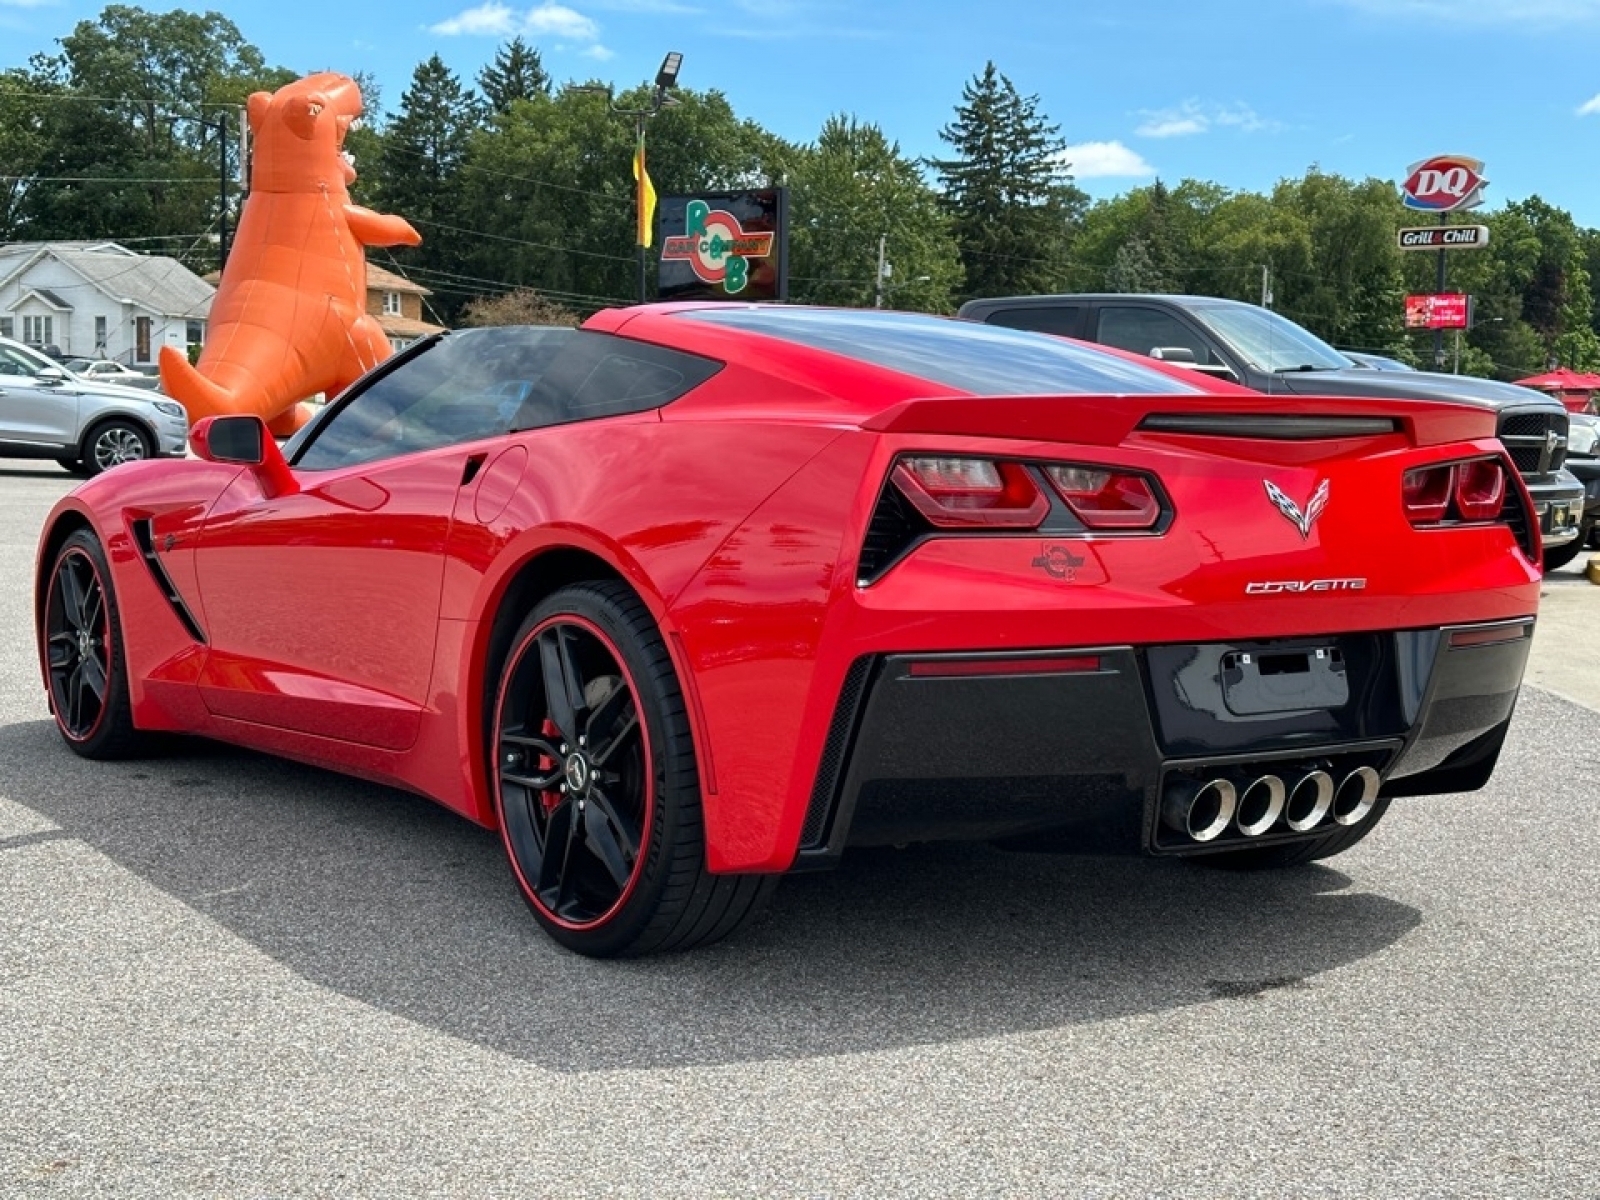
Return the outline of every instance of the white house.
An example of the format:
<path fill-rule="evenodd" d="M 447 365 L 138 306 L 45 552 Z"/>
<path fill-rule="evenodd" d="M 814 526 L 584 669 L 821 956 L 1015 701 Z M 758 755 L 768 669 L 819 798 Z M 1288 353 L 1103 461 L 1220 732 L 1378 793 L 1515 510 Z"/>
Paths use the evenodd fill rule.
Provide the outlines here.
<path fill-rule="evenodd" d="M 204 341 L 206 323 L 215 289 L 173 258 L 139 254 L 112 242 L 54 242 L 0 244 L 0 335 L 39 347 L 53 347 L 64 357 L 109 358 L 131 366 L 153 366 L 163 345 L 183 347 Z"/>

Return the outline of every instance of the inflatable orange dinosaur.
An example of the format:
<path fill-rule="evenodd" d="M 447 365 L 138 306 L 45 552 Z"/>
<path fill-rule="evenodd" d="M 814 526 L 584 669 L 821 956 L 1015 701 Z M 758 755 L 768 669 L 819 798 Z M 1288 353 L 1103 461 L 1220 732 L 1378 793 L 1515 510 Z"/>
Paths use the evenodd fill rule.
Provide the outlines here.
<path fill-rule="evenodd" d="M 345 133 L 364 108 L 355 81 L 333 72 L 305 77 L 272 93 L 258 92 L 248 98 L 248 119 L 254 140 L 249 190 L 231 253 L 213 301 L 207 339 L 196 366 L 177 347 L 162 347 L 159 364 L 163 390 L 184 405 L 192 422 L 213 414 L 259 414 L 280 437 L 301 426 L 310 414 L 299 401 L 320 392 L 332 396 L 390 354 L 391 348 L 377 320 L 366 313 L 365 246 L 417 245 L 421 236 L 401 217 L 377 213 L 351 203 L 347 187 L 357 175 L 342 150 Z"/>

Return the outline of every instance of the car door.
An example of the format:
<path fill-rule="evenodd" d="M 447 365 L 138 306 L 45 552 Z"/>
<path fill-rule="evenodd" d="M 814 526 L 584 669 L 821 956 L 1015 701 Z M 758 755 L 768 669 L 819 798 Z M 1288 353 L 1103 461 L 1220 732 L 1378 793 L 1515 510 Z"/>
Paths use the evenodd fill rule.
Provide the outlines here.
<path fill-rule="evenodd" d="M 291 465 L 295 488 L 285 495 L 267 495 L 257 472 L 244 470 L 208 513 L 193 560 L 211 646 L 199 682 L 204 703 L 214 715 L 392 750 L 403 750 L 415 742 L 428 696 L 437 634 L 444 551 L 457 494 L 486 451 L 472 445 L 502 429 L 489 406 L 462 403 L 450 390 L 447 369 L 422 381 L 402 364 L 365 382 L 322 421 Z"/>
<path fill-rule="evenodd" d="M 52 364 L 17 347 L 0 344 L 0 439 L 14 444 L 37 446 L 68 446 L 76 443 L 79 390 L 70 377 L 52 380 L 37 378 L 37 371 Z"/>

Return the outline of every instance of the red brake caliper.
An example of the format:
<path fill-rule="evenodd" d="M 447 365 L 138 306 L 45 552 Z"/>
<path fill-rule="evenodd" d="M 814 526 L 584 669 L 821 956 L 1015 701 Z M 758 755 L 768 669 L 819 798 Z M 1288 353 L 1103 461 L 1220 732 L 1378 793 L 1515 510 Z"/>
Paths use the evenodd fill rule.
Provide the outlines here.
<path fill-rule="evenodd" d="M 546 812 L 551 812 L 561 803 L 562 795 L 558 787 L 540 792 L 541 801 Z M 541 735 L 559 745 L 560 739 L 560 731 L 553 721 L 547 718 L 541 728 Z M 538 761 L 538 773 L 542 775 L 554 769 L 558 764 L 547 756 L 541 755 Z"/>

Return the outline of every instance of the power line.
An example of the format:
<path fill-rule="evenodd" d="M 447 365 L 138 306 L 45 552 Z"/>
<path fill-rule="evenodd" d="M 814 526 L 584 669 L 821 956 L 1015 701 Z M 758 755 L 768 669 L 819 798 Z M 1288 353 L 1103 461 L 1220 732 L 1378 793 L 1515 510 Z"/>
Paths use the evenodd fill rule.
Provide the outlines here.
<path fill-rule="evenodd" d="M 533 177 L 513 174 L 463 162 L 456 169 L 479 173 L 588 197 L 594 199 L 601 199 L 617 205 L 633 205 L 632 196 L 619 196 L 571 186 Z M 425 159 L 431 157 L 425 152 L 395 143 L 384 141 L 383 153 L 394 151 Z"/>
<path fill-rule="evenodd" d="M 138 177 L 116 176 L 74 176 L 0 175 L 0 182 L 96 183 L 125 184 L 181 184 L 204 185 L 215 189 L 217 180 L 191 177 Z"/>
<path fill-rule="evenodd" d="M 493 240 L 551 250 L 570 254 L 616 261 L 633 262 L 632 257 L 621 256 L 577 249 L 572 247 L 534 241 L 436 222 L 412 216 L 405 218 L 412 223 Z"/>

